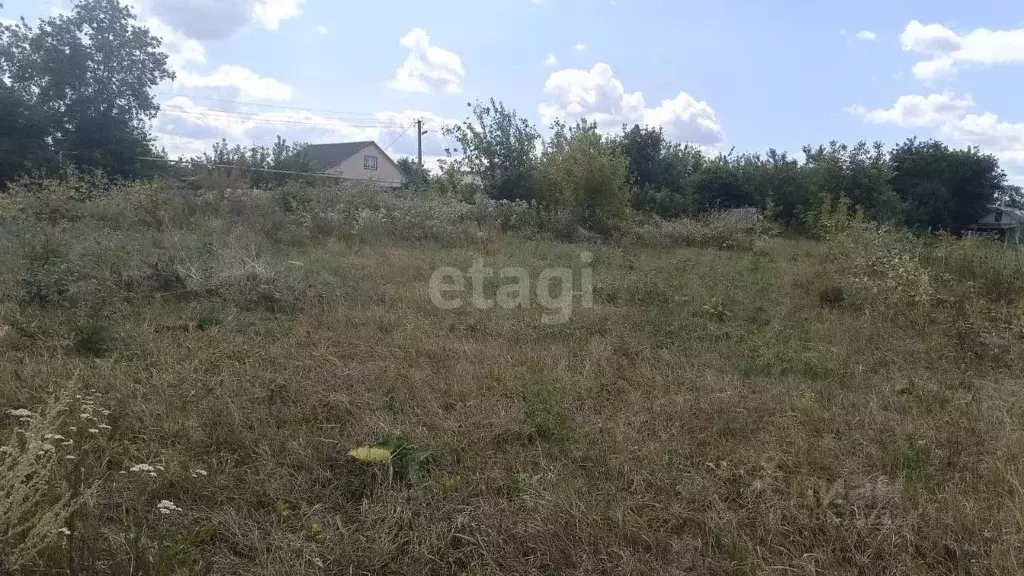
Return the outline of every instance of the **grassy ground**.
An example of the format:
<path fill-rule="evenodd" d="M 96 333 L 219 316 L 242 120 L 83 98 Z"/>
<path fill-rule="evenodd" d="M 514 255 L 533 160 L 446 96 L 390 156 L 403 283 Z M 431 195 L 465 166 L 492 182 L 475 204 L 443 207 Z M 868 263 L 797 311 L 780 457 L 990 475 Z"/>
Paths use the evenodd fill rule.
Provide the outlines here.
<path fill-rule="evenodd" d="M 952 277 L 922 304 L 880 281 L 867 288 L 837 259 L 843 245 L 765 237 L 750 249 L 648 248 L 611 243 L 573 244 L 484 229 L 457 243 L 331 237 L 268 244 L 235 220 L 121 229 L 91 216 L 41 225 L 9 221 L 5 230 L 3 335 L 0 339 L 0 407 L 46 413 L 45 402 L 55 396 L 71 404 L 45 424 L 77 443 L 56 449 L 77 459 L 47 461 L 57 491 L 85 498 L 57 523 L 73 533 L 41 543 L 24 568 L 92 574 L 164 573 L 357 574 L 594 574 L 1024 574 L 1024 394 L 1016 300 Z M 540 323 L 541 310 L 440 310 L 430 303 L 427 280 L 438 266 L 468 269 L 476 257 L 493 267 L 577 267 L 583 250 L 594 253 L 594 304 L 558 326 Z M 347 455 L 352 448 L 396 435 L 413 444 L 406 452 L 429 457 L 408 469 L 362 463 Z M 37 521 L 46 510 L 69 508 L 44 491 L 24 513 Z M 29 424 L 10 416 L 7 429 L 45 426 L 42 417 Z M 158 513 L 160 500 L 173 501 L 179 511 Z M 935 252 L 922 259 L 939 278 Z M 188 255 L 208 254 L 205 265 Z"/>

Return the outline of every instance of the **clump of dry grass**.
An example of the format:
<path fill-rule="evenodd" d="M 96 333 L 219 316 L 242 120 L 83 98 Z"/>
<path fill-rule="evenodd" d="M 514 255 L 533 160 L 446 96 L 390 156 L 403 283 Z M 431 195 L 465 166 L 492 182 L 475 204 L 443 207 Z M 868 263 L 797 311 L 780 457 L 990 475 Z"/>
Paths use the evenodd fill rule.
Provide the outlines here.
<path fill-rule="evenodd" d="M 625 226 L 623 241 L 629 245 L 649 247 L 664 247 L 685 246 L 697 248 L 707 248 L 745 250 L 752 250 L 757 243 L 774 234 L 773 227 L 758 216 L 740 216 L 728 213 L 719 213 L 691 219 L 687 218 L 665 221 L 653 216 L 648 222 Z"/>
<path fill-rule="evenodd" d="M 97 404 L 94 396 L 73 395 L 75 387 L 60 388 L 42 407 L 34 411 L 24 407 L 8 409 L 3 416 L 16 423 L 9 439 L 0 449 L 0 561 L 4 570 L 16 573 L 41 565 L 60 566 L 73 569 L 73 557 L 64 552 L 71 549 L 76 532 L 76 516 L 97 489 L 94 458 L 100 453 L 90 449 L 95 440 L 111 428 L 105 422 L 108 411 Z"/>

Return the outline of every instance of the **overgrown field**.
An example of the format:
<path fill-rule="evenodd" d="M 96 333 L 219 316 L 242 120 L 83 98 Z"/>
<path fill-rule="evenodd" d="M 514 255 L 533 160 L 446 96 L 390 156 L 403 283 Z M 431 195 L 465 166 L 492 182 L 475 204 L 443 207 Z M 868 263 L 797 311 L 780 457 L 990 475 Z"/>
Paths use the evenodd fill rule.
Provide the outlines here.
<path fill-rule="evenodd" d="M 977 240 L 918 239 L 839 219 L 820 242 L 769 235 L 761 225 L 726 220 L 632 223 L 609 239 L 576 234 L 568 224 L 520 204 L 384 197 L 368 192 L 290 187 L 278 192 L 187 193 L 152 184 L 97 191 L 86 183 L 40 183 L 0 199 L 0 430 L 9 438 L 0 457 L 0 548 L 6 568 L 16 573 L 137 574 L 1019 574 L 1024 572 L 1024 263 L 1018 250 Z M 543 307 L 439 310 L 427 295 L 430 276 L 438 267 L 522 266 L 536 278 L 544 267 L 579 267 L 581 252 L 593 253 L 594 307 L 576 307 L 565 324 L 542 324 Z M 359 462 L 348 451 L 383 441 L 392 456 L 388 463 Z"/>

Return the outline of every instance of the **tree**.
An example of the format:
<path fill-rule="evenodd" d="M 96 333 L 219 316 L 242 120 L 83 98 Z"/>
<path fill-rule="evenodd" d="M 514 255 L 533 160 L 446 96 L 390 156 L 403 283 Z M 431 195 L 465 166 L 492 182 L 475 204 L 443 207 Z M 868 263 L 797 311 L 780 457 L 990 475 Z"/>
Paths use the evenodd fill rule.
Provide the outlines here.
<path fill-rule="evenodd" d="M 34 137 L 42 137 L 51 163 L 55 161 L 102 170 L 117 176 L 134 176 L 142 170 L 138 157 L 153 154 L 147 123 L 160 111 L 151 94 L 152 87 L 175 76 L 167 67 L 167 55 L 159 51 L 161 41 L 136 23 L 134 13 L 117 0 L 75 0 L 70 14 L 60 14 L 40 21 L 35 30 L 23 20 L 15 26 L 5 26 L 0 39 L 0 70 L 7 79 L 0 88 L 0 103 L 4 117 L 13 112 L 14 122 L 37 128 L 29 133 Z M 35 164 L 32 155 L 40 150 L 18 146 L 16 151 L 22 164 Z"/>
<path fill-rule="evenodd" d="M 1020 210 L 1024 208 L 1024 189 L 1020 186 L 1006 184 L 1002 192 L 1001 191 L 999 202 L 1003 206 Z"/>
<path fill-rule="evenodd" d="M 658 186 L 665 183 L 662 162 L 667 143 L 661 128 L 641 127 L 635 124 L 629 131 L 623 124 L 623 134 L 619 140 L 622 151 L 627 160 L 630 178 L 633 185 L 639 189 Z"/>
<path fill-rule="evenodd" d="M 1006 189 L 1006 176 L 993 155 L 981 153 L 978 148 L 952 149 L 936 140 L 920 141 L 912 137 L 894 149 L 890 155 L 892 166 L 892 188 L 906 204 L 905 222 L 911 228 L 960 232 L 977 222 Z"/>
<path fill-rule="evenodd" d="M 9 37 L 17 32 L 17 24 L 5 25 L 0 23 L 0 185 L 18 177 L 35 167 L 43 166 L 51 157 L 47 140 L 48 134 L 39 109 L 24 97 L 10 82 L 12 53 L 9 47 Z"/>
<path fill-rule="evenodd" d="M 721 154 L 718 158 L 712 159 L 705 163 L 694 174 L 688 183 L 692 206 L 698 211 L 712 211 L 751 206 L 749 195 L 744 189 L 739 177 L 739 172 L 728 157 Z"/>
<path fill-rule="evenodd" d="M 575 222 L 587 229 L 600 233 L 610 233 L 617 223 L 625 217 L 629 201 L 630 188 L 628 162 L 618 142 L 599 133 L 596 124 L 583 119 L 573 126 L 568 126 L 557 120 L 552 127 L 554 133 L 543 151 L 539 172 L 540 197 L 546 205 L 567 209 Z"/>
<path fill-rule="evenodd" d="M 460 124 L 445 127 L 443 133 L 457 142 L 462 149 L 450 152 L 464 154 L 455 166 L 479 177 L 487 194 L 496 199 L 515 200 L 531 200 L 535 198 L 535 188 L 533 177 L 538 161 L 538 144 L 540 136 L 536 128 L 525 119 L 519 118 L 516 112 L 507 108 L 501 103 L 492 98 L 489 105 L 480 102 L 469 104 L 473 116 Z"/>
<path fill-rule="evenodd" d="M 407 184 L 412 185 L 425 183 L 429 181 L 430 177 L 429 171 L 410 158 L 404 157 L 398 160 L 396 164 L 403 176 Z"/>

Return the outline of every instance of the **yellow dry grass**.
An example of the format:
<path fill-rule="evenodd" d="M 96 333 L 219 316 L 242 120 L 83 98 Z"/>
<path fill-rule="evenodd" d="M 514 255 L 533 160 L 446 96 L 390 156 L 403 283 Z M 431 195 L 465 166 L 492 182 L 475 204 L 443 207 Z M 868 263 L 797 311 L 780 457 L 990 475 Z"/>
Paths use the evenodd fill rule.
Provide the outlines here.
<path fill-rule="evenodd" d="M 966 324 L 955 303 L 899 304 L 848 282 L 825 245 L 804 240 L 764 239 L 749 251 L 569 244 L 490 232 L 478 241 L 456 245 L 329 239 L 270 247 L 260 257 L 330 287 L 331 298 L 306 298 L 281 312 L 241 303 L 236 292 L 206 292 L 188 297 L 139 295 L 91 310 L 25 303 L 5 305 L 0 353 L 0 407 L 35 407 L 71 380 L 93 388 L 111 412 L 95 497 L 79 510 L 74 566 L 80 574 L 555 574 L 1024 574 L 1024 393 L 1020 336 L 984 323 Z M 476 257 L 491 266 L 516 265 L 535 273 L 547 266 L 573 266 L 584 249 L 594 254 L 595 308 L 576 310 L 565 325 L 542 325 L 539 310 L 438 310 L 426 294 L 430 274 L 440 265 L 467 269 Z M 418 483 L 347 456 L 350 449 L 399 435 L 429 454 L 429 478 Z M 43 571 L 65 570 L 69 552 L 58 542 L 37 561 Z M 155 476 L 118 473 L 142 462 L 165 468 Z M 171 255 L 190 242 L 179 230 L 176 248 L 154 247 Z M 26 265 L 10 256 L 3 273 L 13 275 Z M 157 513 L 160 500 L 171 500 L 181 511 Z M 992 356 L 979 342 L 991 341 L 1003 352 Z M 822 300 L 825 288 L 849 294 Z M 93 355 L 90 337 L 108 344 Z M 84 333 L 82 323 L 105 327 Z"/>

